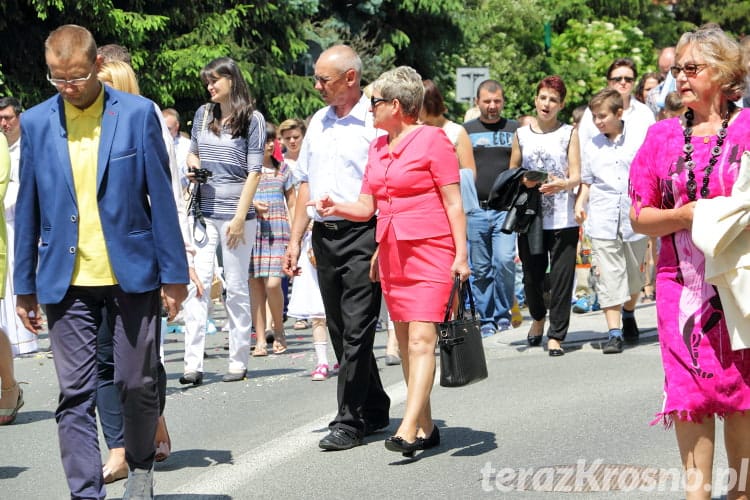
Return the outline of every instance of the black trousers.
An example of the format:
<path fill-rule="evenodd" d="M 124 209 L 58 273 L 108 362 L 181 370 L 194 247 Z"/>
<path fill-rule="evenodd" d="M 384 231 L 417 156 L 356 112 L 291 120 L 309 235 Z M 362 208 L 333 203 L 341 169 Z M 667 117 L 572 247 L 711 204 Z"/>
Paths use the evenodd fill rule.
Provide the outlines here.
<path fill-rule="evenodd" d="M 317 262 L 317 272 L 331 340 L 339 365 L 337 393 L 338 413 L 329 425 L 331 429 L 340 427 L 360 435 L 364 434 L 367 423 L 378 424 L 387 423 L 390 404 L 390 399 L 384 391 L 373 352 L 374 338 L 381 300 L 381 289 L 379 283 L 372 283 L 369 278 L 370 262 L 376 248 L 374 234 L 375 222 L 375 218 L 363 223 L 340 221 L 313 224 L 312 245 Z"/>
<path fill-rule="evenodd" d="M 518 249 L 523 268 L 523 279 L 526 301 L 531 317 L 536 320 L 544 319 L 547 314 L 547 308 L 544 302 L 545 275 L 548 267 L 550 296 L 548 338 L 563 341 L 566 337 L 570 321 L 572 289 L 575 276 L 576 255 L 579 230 L 578 226 L 563 229 L 543 231 L 543 245 L 544 251 L 540 254 L 531 254 L 527 235 L 521 233 L 518 238 Z"/>

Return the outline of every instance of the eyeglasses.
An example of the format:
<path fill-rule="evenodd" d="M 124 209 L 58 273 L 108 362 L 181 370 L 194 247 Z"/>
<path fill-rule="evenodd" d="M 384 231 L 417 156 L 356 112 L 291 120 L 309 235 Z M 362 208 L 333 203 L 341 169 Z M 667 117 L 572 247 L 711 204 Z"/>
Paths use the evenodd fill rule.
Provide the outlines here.
<path fill-rule="evenodd" d="M 375 108 L 379 103 L 384 102 L 390 102 L 394 100 L 392 99 L 381 98 L 375 97 L 374 96 L 370 98 L 371 106 L 371 108 Z"/>
<path fill-rule="evenodd" d="M 321 83 L 321 85 L 325 85 L 332 81 L 333 81 L 339 78 L 343 75 L 349 70 L 339 73 L 337 76 L 333 77 L 325 77 L 317 75 L 313 75 L 312 77 L 314 85 L 316 83 Z"/>
<path fill-rule="evenodd" d="M 610 77 L 608 80 L 613 83 L 620 82 L 633 83 L 635 79 L 632 77 L 622 76 L 618 76 L 620 77 Z"/>
<path fill-rule="evenodd" d="M 684 72 L 686 77 L 691 78 L 695 77 L 707 64 L 696 64 L 690 63 L 683 66 L 679 66 L 675 65 L 670 67 L 670 71 L 673 77 L 676 78 L 679 76 L 680 72 Z"/>
<path fill-rule="evenodd" d="M 80 86 L 86 83 L 90 78 L 93 73 L 93 70 L 85 77 L 68 80 L 62 79 L 52 78 L 48 73 L 47 79 L 52 85 L 59 88 L 63 88 L 68 85 L 76 86 Z"/>

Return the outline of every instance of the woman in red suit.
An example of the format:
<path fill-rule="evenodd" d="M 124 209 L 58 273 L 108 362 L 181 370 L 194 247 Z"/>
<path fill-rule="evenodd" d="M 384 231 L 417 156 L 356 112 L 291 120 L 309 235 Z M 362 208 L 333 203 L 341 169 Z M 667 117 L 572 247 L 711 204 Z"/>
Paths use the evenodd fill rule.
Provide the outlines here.
<path fill-rule="evenodd" d="M 397 432 L 385 441 L 386 448 L 410 456 L 417 450 L 430 448 L 439 444 L 439 432 L 431 419 L 430 396 L 435 370 L 436 323 L 442 321 L 454 276 L 466 281 L 470 273 L 467 258 L 465 219 L 460 196 L 458 164 L 453 146 L 442 129 L 419 124 L 418 118 L 425 90 L 420 75 L 410 67 L 402 66 L 382 74 L 373 84 L 371 107 L 375 126 L 388 132 L 372 142 L 360 196 L 356 202 L 338 202 L 326 197 L 311 203 L 324 216 L 339 216 L 355 221 L 366 221 L 378 210 L 376 237 L 379 244 L 377 268 L 373 265 L 372 279 L 380 279 L 385 299 L 395 325 L 400 351 L 407 354 L 402 365 L 408 388 L 405 414 Z"/>

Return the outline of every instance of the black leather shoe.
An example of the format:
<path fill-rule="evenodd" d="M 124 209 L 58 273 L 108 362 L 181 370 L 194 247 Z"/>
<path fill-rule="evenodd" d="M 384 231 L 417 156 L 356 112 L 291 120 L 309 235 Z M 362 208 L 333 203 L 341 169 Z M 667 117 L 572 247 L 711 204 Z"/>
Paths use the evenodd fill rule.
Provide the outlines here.
<path fill-rule="evenodd" d="M 639 341 L 639 334 L 640 334 L 635 318 L 631 317 L 632 318 L 622 318 L 622 324 L 623 340 L 628 344 L 637 344 Z"/>
<path fill-rule="evenodd" d="M 559 348 L 557 349 L 550 349 L 549 348 L 548 353 L 550 357 L 559 357 L 564 355 L 565 353 L 563 349 Z"/>
<path fill-rule="evenodd" d="M 433 429 L 430 435 L 424 438 L 417 438 L 418 445 L 420 450 L 424 450 L 432 448 L 438 446 L 440 443 L 440 436 L 438 427 L 435 425 L 433 425 Z"/>
<path fill-rule="evenodd" d="M 185 385 L 192 384 L 193 386 L 197 386 L 202 384 L 203 376 L 202 372 L 193 371 L 189 371 L 184 373 L 179 379 L 180 383 Z"/>
<path fill-rule="evenodd" d="M 353 433 L 342 428 L 336 428 L 319 442 L 319 447 L 325 450 L 336 451 L 346 450 L 361 445 L 362 441 L 361 437 Z"/>
<path fill-rule="evenodd" d="M 534 336 L 531 335 L 527 336 L 527 341 L 529 346 L 531 347 L 540 346 L 541 344 L 543 335 L 541 333 L 540 335 Z"/>
<path fill-rule="evenodd" d="M 367 421 L 365 424 L 365 428 L 364 435 L 369 436 L 380 432 L 386 429 L 390 424 L 389 420 L 382 421 L 373 421 L 375 422 Z"/>
<path fill-rule="evenodd" d="M 402 438 L 397 436 L 391 436 L 385 440 L 385 448 L 390 451 L 399 452 L 406 457 L 412 457 L 416 450 L 420 449 L 420 440 L 418 439 L 411 443 L 406 441 Z"/>
<path fill-rule="evenodd" d="M 228 372 L 223 376 L 222 381 L 225 382 L 232 382 L 241 381 L 246 378 L 246 369 L 241 372 Z"/>

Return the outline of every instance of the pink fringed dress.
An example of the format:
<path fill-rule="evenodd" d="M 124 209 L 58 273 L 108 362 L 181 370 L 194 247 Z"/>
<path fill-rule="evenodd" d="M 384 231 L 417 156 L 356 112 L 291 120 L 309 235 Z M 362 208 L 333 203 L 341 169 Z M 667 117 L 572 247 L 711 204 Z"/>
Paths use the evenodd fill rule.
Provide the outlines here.
<path fill-rule="evenodd" d="M 656 300 L 658 332 L 665 375 L 663 408 L 654 423 L 660 420 L 667 426 L 671 425 L 675 417 L 681 420 L 700 422 L 704 417 L 719 416 L 750 409 L 750 350 L 732 351 L 720 299 L 714 286 L 704 282 L 704 256 L 693 243 L 690 231 L 684 230 L 662 237 L 656 275 Z M 650 129 L 644 143 L 633 161 L 630 172 L 631 198 L 637 214 L 644 207 L 670 209 L 689 203 L 686 187 L 687 173 L 683 158 L 684 137 L 679 117 L 655 123 Z M 729 195 L 739 170 L 742 152 L 750 148 L 750 110 L 742 110 L 728 126 L 727 136 L 717 163 L 709 177 L 709 198 Z M 717 139 L 716 135 L 709 137 L 692 137 L 695 179 L 699 198 L 708 161 Z"/>

